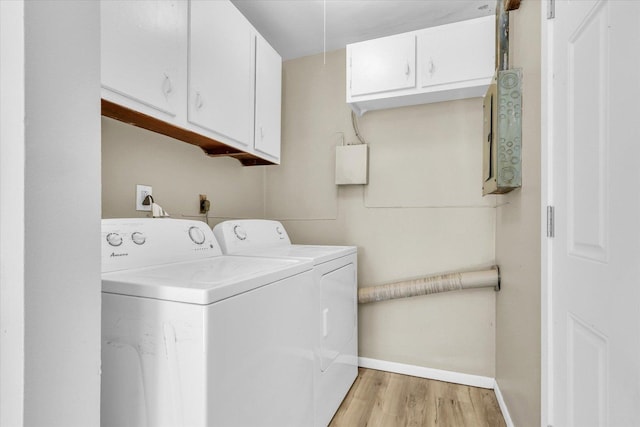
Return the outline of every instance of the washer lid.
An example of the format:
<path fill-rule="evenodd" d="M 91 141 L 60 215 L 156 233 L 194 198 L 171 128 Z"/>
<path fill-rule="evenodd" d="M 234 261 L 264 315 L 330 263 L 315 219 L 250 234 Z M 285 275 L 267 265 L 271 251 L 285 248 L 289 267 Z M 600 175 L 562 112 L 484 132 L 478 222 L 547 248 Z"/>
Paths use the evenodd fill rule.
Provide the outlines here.
<path fill-rule="evenodd" d="M 102 292 L 205 305 L 299 274 L 312 268 L 312 263 L 294 259 L 254 258 L 231 256 L 221 256 L 201 260 L 189 261 L 106 273 L 102 274 Z"/>
<path fill-rule="evenodd" d="M 289 245 L 285 246 L 278 246 L 249 250 L 238 252 L 237 255 L 257 257 L 290 258 L 294 258 L 308 260 L 312 261 L 316 265 L 336 259 L 345 256 L 356 253 L 358 249 L 354 246 L 338 246 L 316 245 Z"/>

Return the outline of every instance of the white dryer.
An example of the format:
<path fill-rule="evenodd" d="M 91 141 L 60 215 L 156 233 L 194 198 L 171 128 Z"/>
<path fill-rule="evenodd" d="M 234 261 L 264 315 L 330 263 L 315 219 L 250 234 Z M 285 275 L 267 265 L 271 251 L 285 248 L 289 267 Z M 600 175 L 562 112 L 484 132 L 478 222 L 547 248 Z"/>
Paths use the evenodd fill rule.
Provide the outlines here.
<path fill-rule="evenodd" d="M 224 253 L 250 257 L 307 260 L 313 261 L 314 291 L 315 305 L 314 314 L 316 326 L 315 339 L 315 418 L 314 425 L 319 427 L 328 425 L 357 376 L 357 248 L 352 246 L 292 245 L 284 226 L 280 222 L 265 220 L 236 220 L 222 222 L 214 227 L 214 234 Z"/>
<path fill-rule="evenodd" d="M 189 426 L 198 427 L 221 426 L 286 426 L 299 427 L 312 425 L 314 416 L 313 395 L 314 344 L 309 332 L 314 325 L 312 263 L 301 260 L 223 256 L 210 228 L 204 222 L 170 219 L 115 219 L 102 222 L 102 352 L 101 423 L 102 427 L 153 426 Z"/>

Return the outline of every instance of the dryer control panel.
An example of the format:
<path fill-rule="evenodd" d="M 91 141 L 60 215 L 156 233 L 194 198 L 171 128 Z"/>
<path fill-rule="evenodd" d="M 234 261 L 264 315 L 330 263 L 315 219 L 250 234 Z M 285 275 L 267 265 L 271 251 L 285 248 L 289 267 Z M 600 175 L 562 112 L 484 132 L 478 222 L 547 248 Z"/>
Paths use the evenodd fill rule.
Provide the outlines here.
<path fill-rule="evenodd" d="M 102 246 L 102 272 L 108 272 L 191 260 L 222 255 L 222 251 L 215 238 L 212 231 L 206 223 L 199 221 L 163 218 L 135 218 L 131 219 L 103 219 L 101 236 Z"/>
<path fill-rule="evenodd" d="M 247 250 L 253 250 L 266 247 L 283 246 L 292 245 L 289 237 L 283 225 L 279 221 L 265 220 L 234 220 L 222 222 L 218 224 L 214 227 L 213 232 L 224 254 L 237 254 Z"/>

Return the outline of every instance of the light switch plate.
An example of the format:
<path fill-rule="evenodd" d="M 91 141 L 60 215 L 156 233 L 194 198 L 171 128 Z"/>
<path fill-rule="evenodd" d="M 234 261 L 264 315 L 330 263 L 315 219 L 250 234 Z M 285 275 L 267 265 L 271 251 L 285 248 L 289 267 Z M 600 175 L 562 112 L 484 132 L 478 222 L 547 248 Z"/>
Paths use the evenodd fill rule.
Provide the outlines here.
<path fill-rule="evenodd" d="M 142 204 L 147 195 L 152 196 L 152 187 L 145 185 L 136 185 L 136 211 L 151 211 L 151 204 L 147 205 Z"/>
<path fill-rule="evenodd" d="M 368 184 L 368 145 L 364 144 L 358 144 L 356 145 L 344 145 L 336 147 L 336 162 L 335 181 L 336 185 L 343 185 L 364 184 Z"/>

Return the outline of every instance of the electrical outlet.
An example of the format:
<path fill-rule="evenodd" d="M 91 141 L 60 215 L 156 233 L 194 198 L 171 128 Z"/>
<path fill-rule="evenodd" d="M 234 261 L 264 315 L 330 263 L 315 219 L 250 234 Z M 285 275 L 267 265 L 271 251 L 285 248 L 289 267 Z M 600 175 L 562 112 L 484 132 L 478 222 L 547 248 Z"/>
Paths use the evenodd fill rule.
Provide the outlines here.
<path fill-rule="evenodd" d="M 200 214 L 205 214 L 209 212 L 210 208 L 210 201 L 208 200 L 206 195 L 200 194 L 199 197 L 200 202 L 199 205 L 199 210 Z"/>
<path fill-rule="evenodd" d="M 152 196 L 152 187 L 145 185 L 136 185 L 136 211 L 151 211 L 151 204 L 143 205 L 144 199 L 148 196 Z"/>

